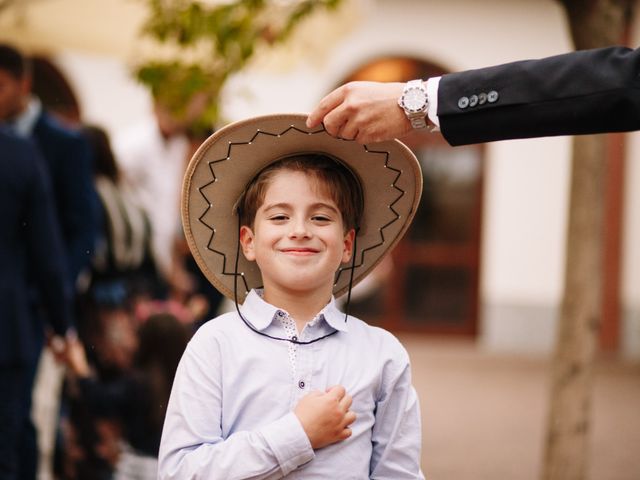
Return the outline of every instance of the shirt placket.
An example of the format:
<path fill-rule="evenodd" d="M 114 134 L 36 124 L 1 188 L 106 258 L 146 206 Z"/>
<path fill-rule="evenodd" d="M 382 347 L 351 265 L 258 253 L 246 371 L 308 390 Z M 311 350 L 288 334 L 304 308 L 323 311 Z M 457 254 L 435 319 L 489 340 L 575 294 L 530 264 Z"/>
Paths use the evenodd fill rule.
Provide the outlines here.
<path fill-rule="evenodd" d="M 302 345 L 287 341 L 288 357 L 290 368 L 292 383 L 291 408 L 295 408 L 300 399 L 310 392 L 313 388 L 312 368 L 313 364 L 313 360 L 314 344 Z M 311 340 L 311 332 L 315 331 L 315 326 L 318 322 L 317 318 L 308 324 L 298 336 L 295 320 L 286 313 L 278 310 L 277 315 L 288 339 L 304 342 Z"/>
<path fill-rule="evenodd" d="M 297 373 L 298 371 L 298 364 L 299 346 L 295 343 L 291 342 L 287 342 L 287 347 L 288 361 L 290 369 L 290 375 L 292 388 L 291 403 L 290 407 L 293 409 L 297 403 L 299 396 L 299 381 Z M 294 319 L 284 312 L 282 311 L 278 311 L 277 315 L 284 330 L 286 337 L 287 338 L 295 341 L 298 340 L 296 325 Z"/>
<path fill-rule="evenodd" d="M 300 345 L 297 354 L 297 392 L 296 399 L 298 400 L 307 394 L 312 390 L 316 388 L 312 375 L 313 371 L 313 354 L 315 350 L 316 344 Z M 305 342 L 313 339 L 314 321 L 305 326 L 300 335 L 300 340 Z"/>

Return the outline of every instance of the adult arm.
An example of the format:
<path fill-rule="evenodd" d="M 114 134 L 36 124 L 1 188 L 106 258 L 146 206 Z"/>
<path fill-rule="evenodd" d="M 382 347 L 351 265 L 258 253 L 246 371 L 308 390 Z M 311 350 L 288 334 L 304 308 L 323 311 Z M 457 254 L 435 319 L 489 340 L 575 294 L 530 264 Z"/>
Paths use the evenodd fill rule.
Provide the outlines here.
<path fill-rule="evenodd" d="M 633 50 L 625 47 L 609 47 L 600 49 L 579 51 L 537 60 L 519 61 L 498 66 L 444 75 L 439 82 L 437 113 L 442 133 L 450 144 L 458 145 L 507 139 L 629 131 L 640 129 L 640 49 Z M 493 101 L 467 102 L 473 96 L 488 95 L 493 92 Z"/>
<path fill-rule="evenodd" d="M 419 404 L 417 396 L 411 382 L 411 373 L 408 355 L 402 346 L 398 342 L 396 357 L 384 364 L 380 390 L 376 405 L 375 421 L 372 434 L 373 449 L 370 466 L 370 479 L 375 480 L 424 480 L 420 467 L 421 449 L 421 424 Z"/>
<path fill-rule="evenodd" d="M 250 431 L 239 431 L 225 437 L 222 431 L 222 381 L 219 367 L 223 360 L 215 339 L 206 339 L 196 334 L 189 344 L 177 369 L 165 420 L 159 455 L 159 479 L 206 479 L 210 480 L 271 479 L 281 478 L 315 457 L 308 438 L 294 413 L 290 413 L 277 420 Z"/>
<path fill-rule="evenodd" d="M 439 84 L 430 82 L 427 87 L 431 101 L 429 116 L 440 128 L 445 139 L 452 145 L 459 145 L 509 139 L 640 130 L 640 49 L 633 50 L 625 47 L 609 47 L 600 49 L 581 51 L 535 60 L 520 61 L 497 66 L 445 75 L 439 79 Z M 402 137 L 412 130 L 410 124 L 397 104 L 403 88 L 403 83 L 351 82 L 338 88 L 323 98 L 309 116 L 306 126 L 313 128 L 322 123 L 331 135 L 366 143 L 383 141 Z"/>

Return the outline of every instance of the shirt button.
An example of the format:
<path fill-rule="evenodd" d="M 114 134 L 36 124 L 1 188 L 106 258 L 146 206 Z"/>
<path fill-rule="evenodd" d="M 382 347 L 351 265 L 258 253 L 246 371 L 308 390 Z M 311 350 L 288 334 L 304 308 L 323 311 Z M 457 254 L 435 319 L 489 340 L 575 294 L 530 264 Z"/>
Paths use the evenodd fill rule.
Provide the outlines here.
<path fill-rule="evenodd" d="M 291 338 L 291 340 L 296 341 L 298 340 L 298 337 L 295 335 L 294 334 Z"/>
<path fill-rule="evenodd" d="M 277 316 L 282 317 L 284 316 L 284 312 L 283 312 L 279 310 L 277 312 Z"/>
<path fill-rule="evenodd" d="M 304 389 L 305 387 L 305 382 L 302 380 L 301 380 L 298 382 L 298 386 L 300 389 Z"/>

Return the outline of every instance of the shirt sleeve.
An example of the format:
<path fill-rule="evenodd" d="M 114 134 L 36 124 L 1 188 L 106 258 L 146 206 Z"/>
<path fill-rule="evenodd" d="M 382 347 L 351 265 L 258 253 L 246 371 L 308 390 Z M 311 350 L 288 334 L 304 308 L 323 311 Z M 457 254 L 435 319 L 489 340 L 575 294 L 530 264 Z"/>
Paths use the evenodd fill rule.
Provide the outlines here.
<path fill-rule="evenodd" d="M 210 480 L 269 479 L 281 478 L 314 458 L 314 453 L 308 438 L 296 416 L 291 412 L 276 421 L 250 431 L 239 431 L 225 438 L 222 431 L 222 397 L 233 392 L 222 392 L 220 349 L 215 341 L 203 341 L 196 335 L 187 348 L 177 370 L 165 420 L 159 454 L 159 479 L 206 479 Z"/>
<path fill-rule="evenodd" d="M 376 403 L 375 423 L 373 428 L 372 437 L 373 448 L 370 467 L 370 479 L 375 480 L 425 480 L 420 467 L 421 449 L 421 425 L 419 404 L 416 392 L 411 382 L 411 373 L 408 355 L 402 346 L 398 344 L 399 352 L 395 359 L 386 363 L 383 370 L 380 394 Z"/>
<path fill-rule="evenodd" d="M 432 77 L 427 80 L 426 85 L 427 93 L 429 102 L 427 112 L 429 120 L 434 124 L 434 129 L 431 131 L 440 131 L 440 121 L 438 115 L 438 95 L 439 85 L 441 77 L 439 76 L 437 77 Z"/>

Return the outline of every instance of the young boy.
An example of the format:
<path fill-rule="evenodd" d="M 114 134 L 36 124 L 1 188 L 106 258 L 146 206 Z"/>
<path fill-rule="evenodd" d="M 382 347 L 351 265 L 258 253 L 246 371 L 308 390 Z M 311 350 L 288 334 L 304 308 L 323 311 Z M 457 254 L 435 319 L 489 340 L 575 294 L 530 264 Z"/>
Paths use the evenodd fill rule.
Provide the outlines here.
<path fill-rule="evenodd" d="M 307 131 L 304 115 L 274 115 L 237 122 L 215 133 L 196 153 L 188 169 L 183 190 L 183 222 L 188 243 L 202 271 L 222 293 L 236 300 L 237 311 L 217 317 L 200 328 L 189 344 L 178 367 L 166 415 L 159 457 L 159 479 L 182 479 L 423 479 L 420 467 L 421 426 L 418 401 L 412 385 L 407 352 L 391 334 L 338 311 L 333 295 L 341 294 L 366 275 L 399 240 L 408 227 L 421 194 L 420 165 L 408 149 L 398 141 L 377 145 L 375 150 L 328 136 L 324 130 Z"/>

